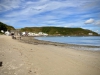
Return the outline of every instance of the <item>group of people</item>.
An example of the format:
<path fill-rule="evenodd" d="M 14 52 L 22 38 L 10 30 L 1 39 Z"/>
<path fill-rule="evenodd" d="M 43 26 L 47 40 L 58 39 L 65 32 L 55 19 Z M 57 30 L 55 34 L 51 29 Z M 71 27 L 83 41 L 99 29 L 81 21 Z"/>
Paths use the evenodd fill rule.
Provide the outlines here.
<path fill-rule="evenodd" d="M 11 33 L 12 39 L 17 39 L 18 37 L 21 41 L 21 35 L 17 36 L 14 35 L 14 33 Z"/>

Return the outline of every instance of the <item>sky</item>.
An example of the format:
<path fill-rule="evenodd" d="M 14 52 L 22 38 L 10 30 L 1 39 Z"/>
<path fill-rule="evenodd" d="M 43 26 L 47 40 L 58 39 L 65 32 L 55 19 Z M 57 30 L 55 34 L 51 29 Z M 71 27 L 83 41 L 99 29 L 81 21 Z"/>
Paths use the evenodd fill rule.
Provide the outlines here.
<path fill-rule="evenodd" d="M 16 29 L 26 27 L 37 27 L 48 26 L 65 27 L 69 27 L 74 28 L 79 27 L 84 29 L 88 29 L 96 32 L 100 34 L 100 0 L 0 0 L 0 21 L 4 23 L 15 27 Z"/>

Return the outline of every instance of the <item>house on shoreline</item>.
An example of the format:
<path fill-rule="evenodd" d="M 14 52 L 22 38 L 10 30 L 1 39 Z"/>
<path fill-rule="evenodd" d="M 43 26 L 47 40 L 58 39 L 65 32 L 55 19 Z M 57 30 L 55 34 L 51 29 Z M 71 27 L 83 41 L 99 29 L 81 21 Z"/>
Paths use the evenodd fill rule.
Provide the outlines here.
<path fill-rule="evenodd" d="M 22 32 L 22 36 L 48 36 L 48 34 L 46 33 L 41 32 L 37 33 L 29 32 Z"/>

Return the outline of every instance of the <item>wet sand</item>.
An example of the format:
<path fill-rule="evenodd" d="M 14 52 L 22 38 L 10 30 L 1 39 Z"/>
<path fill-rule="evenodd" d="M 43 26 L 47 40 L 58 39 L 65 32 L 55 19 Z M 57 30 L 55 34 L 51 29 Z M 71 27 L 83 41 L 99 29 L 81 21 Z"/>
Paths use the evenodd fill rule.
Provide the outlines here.
<path fill-rule="evenodd" d="M 4 62 L 0 68 L 0 75 L 100 75 L 100 51 L 94 51 L 80 50 L 74 49 L 72 46 L 74 45 L 55 44 L 57 43 L 46 42 L 35 40 L 33 40 L 33 38 L 22 37 L 22 40 L 15 40 L 10 37 L 12 36 L 8 36 L 0 35 L 0 61 Z M 79 47 L 81 47 L 80 45 Z"/>
<path fill-rule="evenodd" d="M 43 45 L 52 45 L 56 46 L 65 47 L 66 48 L 67 47 L 68 48 L 80 50 L 85 50 L 96 51 L 100 51 L 100 46 L 96 46 L 82 45 L 70 44 L 60 43 L 54 42 L 46 41 L 35 39 L 37 37 L 33 37 L 29 36 L 31 37 L 22 37 L 22 41 L 21 39 L 20 42 L 31 44 L 36 45 L 42 44 Z"/>

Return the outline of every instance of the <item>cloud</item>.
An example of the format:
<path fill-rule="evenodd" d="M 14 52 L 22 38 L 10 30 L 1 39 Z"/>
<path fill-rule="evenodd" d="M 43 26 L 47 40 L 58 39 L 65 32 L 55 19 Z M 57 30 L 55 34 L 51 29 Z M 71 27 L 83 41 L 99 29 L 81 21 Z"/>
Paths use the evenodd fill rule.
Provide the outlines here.
<path fill-rule="evenodd" d="M 6 23 L 15 27 L 19 27 L 19 29 L 22 25 L 22 27 L 29 26 L 48 26 L 55 25 L 53 26 L 72 27 L 77 27 L 88 26 L 84 24 L 90 24 L 92 23 L 97 24 L 92 26 L 98 26 L 100 23 L 99 21 L 96 21 L 94 23 L 94 17 L 95 19 L 96 20 L 98 20 L 98 15 L 100 15 L 100 14 L 96 14 L 99 9 L 95 8 L 100 6 L 97 4 L 99 0 L 82 0 L 84 1 L 80 0 L 0 0 L 0 21 L 2 21 Z M 88 20 L 85 19 L 89 18 L 88 19 Z M 85 22 L 83 21 L 86 20 Z M 91 17 L 93 18 L 90 18 Z M 91 25 L 90 26 L 91 28 Z"/>
<path fill-rule="evenodd" d="M 78 6 L 77 4 L 77 0 L 75 1 L 63 0 L 65 1 L 57 0 L 39 0 L 35 2 L 31 0 L 29 1 L 25 1 L 27 2 L 22 3 L 22 0 L 20 1 L 21 0 L 17 0 L 17 2 L 13 0 L 13 1 L 11 4 L 10 1 L 8 0 L 9 1 L 5 1 L 5 3 L 2 3 L 3 7 L 5 7 L 5 10 L 9 10 L 13 9 L 13 6 L 16 10 L 17 8 L 17 10 L 10 12 L 12 13 L 7 14 L 7 17 L 11 17 L 22 16 L 28 15 L 26 16 L 31 16 L 45 12 L 50 11 L 58 12 L 58 13 L 62 11 L 64 12 L 60 13 L 61 14 L 66 13 L 70 13 L 73 11 L 71 10 L 72 11 L 69 10 L 70 8 L 77 9 L 77 7 L 83 5 L 82 3 L 86 2 L 84 1 L 80 1 L 78 0 L 79 4 L 78 2 Z M 62 9 L 62 8 L 66 8 L 67 9 Z M 74 13 L 77 11 L 72 12 Z M 22 10 L 19 10 L 20 9 Z"/>
<path fill-rule="evenodd" d="M 0 12 L 8 11 L 14 9 L 19 8 L 19 6 L 22 0 L 0 0 Z"/>
<path fill-rule="evenodd" d="M 86 19 L 85 24 L 92 24 L 94 21 L 95 20 L 91 18 L 87 20 Z"/>
<path fill-rule="evenodd" d="M 100 20 L 97 20 L 95 23 L 95 24 L 100 26 Z"/>

